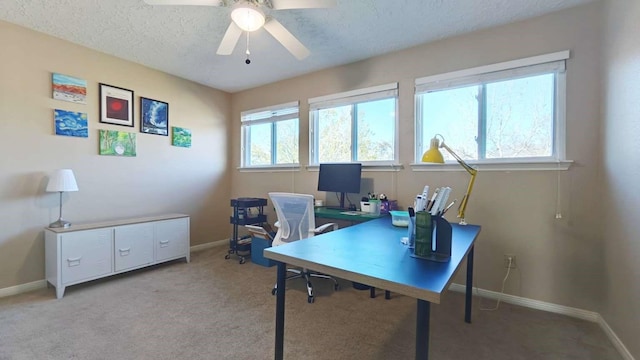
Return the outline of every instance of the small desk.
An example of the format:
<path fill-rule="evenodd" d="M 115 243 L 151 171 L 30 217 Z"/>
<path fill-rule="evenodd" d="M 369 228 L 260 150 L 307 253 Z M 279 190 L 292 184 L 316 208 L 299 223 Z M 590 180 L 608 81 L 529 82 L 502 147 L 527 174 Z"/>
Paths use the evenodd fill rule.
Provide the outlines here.
<path fill-rule="evenodd" d="M 355 211 L 344 210 L 327 208 L 328 207 L 315 207 L 315 214 L 316 218 L 335 219 L 340 220 L 344 220 L 349 221 L 353 223 L 357 223 L 364 222 L 383 217 L 390 216 L 387 214 L 378 214 L 362 213 Z M 356 213 L 354 214 L 348 214 L 350 213 Z"/>
<path fill-rule="evenodd" d="M 303 267 L 311 270 L 403 294 L 417 299 L 416 338 L 416 359 L 424 360 L 429 358 L 429 335 L 430 303 L 440 303 L 441 295 L 447 288 L 453 276 L 465 257 L 467 258 L 467 270 L 465 308 L 465 321 L 471 323 L 471 292 L 473 273 L 474 243 L 480 231 L 480 226 L 472 225 L 463 226 L 452 224 L 453 232 L 451 261 L 444 263 L 439 263 L 411 257 L 408 247 L 400 243 L 400 238 L 406 234 L 406 228 L 393 227 L 390 217 L 385 217 L 306 239 L 263 250 L 264 256 L 277 262 L 277 288 L 285 289 L 286 264 Z M 283 360 L 285 291 L 277 291 L 276 307 L 275 360 Z"/>

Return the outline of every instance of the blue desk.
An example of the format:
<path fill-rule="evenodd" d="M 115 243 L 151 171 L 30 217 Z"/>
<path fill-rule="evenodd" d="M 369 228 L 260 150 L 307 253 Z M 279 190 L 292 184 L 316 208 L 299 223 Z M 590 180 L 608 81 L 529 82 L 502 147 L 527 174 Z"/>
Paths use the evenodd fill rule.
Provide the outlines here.
<path fill-rule="evenodd" d="M 390 216 L 344 228 L 318 236 L 264 250 L 264 257 L 277 261 L 277 288 L 285 289 L 286 264 L 302 267 L 330 275 L 384 289 L 417 298 L 416 340 L 416 359 L 428 359 L 430 307 L 430 303 L 440 303 L 442 293 L 446 290 L 462 261 L 467 257 L 467 269 L 465 311 L 465 322 L 471 322 L 471 292 L 473 273 L 473 262 L 474 244 L 481 227 L 473 225 L 462 226 L 453 224 L 452 256 L 450 262 L 440 263 L 411 257 L 407 246 L 400 243 L 400 238 L 406 235 L 406 229 L 392 226 Z M 283 360 L 285 291 L 277 291 L 276 308 L 275 360 Z"/>

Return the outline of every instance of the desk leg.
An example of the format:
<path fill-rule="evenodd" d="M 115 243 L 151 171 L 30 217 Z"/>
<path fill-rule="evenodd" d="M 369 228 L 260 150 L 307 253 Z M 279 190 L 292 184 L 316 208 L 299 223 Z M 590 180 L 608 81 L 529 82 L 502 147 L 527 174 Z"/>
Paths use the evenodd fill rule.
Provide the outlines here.
<path fill-rule="evenodd" d="M 417 302 L 416 336 L 416 347 L 415 360 L 428 360 L 429 356 L 429 338 L 430 316 L 430 303 L 424 300 L 418 299 Z"/>
<path fill-rule="evenodd" d="M 471 315 L 472 295 L 473 273 L 474 248 L 473 245 L 468 252 L 467 259 L 467 277 L 466 281 L 465 302 L 465 322 L 471 323 Z"/>
<path fill-rule="evenodd" d="M 286 264 L 281 262 L 277 262 L 277 281 L 276 304 L 276 314 L 275 345 L 275 360 L 282 360 L 283 358 L 284 323 L 285 307 L 285 294 Z"/>

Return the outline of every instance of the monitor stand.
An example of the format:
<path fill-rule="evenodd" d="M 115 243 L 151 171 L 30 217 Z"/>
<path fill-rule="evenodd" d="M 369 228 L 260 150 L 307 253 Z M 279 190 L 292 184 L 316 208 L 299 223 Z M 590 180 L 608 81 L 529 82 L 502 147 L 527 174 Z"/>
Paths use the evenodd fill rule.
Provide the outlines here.
<path fill-rule="evenodd" d="M 345 201 L 346 193 L 342 192 L 341 191 L 339 198 L 339 206 L 326 206 L 327 209 L 339 210 L 346 211 L 352 211 L 357 210 L 354 208 L 350 208 L 349 206 L 345 206 Z"/>

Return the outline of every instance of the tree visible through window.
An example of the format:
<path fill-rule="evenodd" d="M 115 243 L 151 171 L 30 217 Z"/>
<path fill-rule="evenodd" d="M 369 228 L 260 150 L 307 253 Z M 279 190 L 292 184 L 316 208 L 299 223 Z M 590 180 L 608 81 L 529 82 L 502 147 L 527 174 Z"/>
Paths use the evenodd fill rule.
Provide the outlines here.
<path fill-rule="evenodd" d="M 376 91 L 369 93 L 365 90 L 358 91 L 359 96 L 341 98 L 341 94 L 334 95 L 330 101 L 319 102 L 311 104 L 312 134 L 312 149 L 311 164 L 333 162 L 390 163 L 396 161 L 397 90 L 387 88 L 384 92 Z"/>
<path fill-rule="evenodd" d="M 242 113 L 242 167 L 253 167 L 292 164 L 299 164 L 299 131 L 298 102 L 261 109 L 253 110 Z"/>
<path fill-rule="evenodd" d="M 564 141 L 556 137 L 556 130 L 559 121 L 557 107 L 564 102 L 564 61 L 560 61 L 461 78 L 416 85 L 416 118 L 417 138 L 416 161 L 420 161 L 422 153 L 427 150 L 431 138 L 436 134 L 441 134 L 452 149 L 465 160 L 547 159 L 558 160 L 557 141 Z M 455 160 L 446 152 L 442 152 L 446 160 Z"/>

